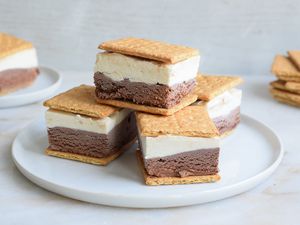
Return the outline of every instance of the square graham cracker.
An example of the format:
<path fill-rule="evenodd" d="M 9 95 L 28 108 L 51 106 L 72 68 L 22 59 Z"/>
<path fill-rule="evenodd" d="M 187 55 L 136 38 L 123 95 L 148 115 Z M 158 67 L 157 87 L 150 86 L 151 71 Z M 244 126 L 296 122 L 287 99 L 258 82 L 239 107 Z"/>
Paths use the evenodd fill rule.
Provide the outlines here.
<path fill-rule="evenodd" d="M 294 87 L 296 86 L 293 86 L 293 82 L 290 83 L 292 83 L 292 89 L 290 86 L 286 85 L 291 82 L 289 82 L 288 82 L 280 80 L 277 80 L 270 83 L 270 85 L 271 87 L 285 91 L 288 91 L 293 93 L 300 94 L 300 82 L 299 84 L 299 88 L 297 89 L 293 88 Z"/>
<path fill-rule="evenodd" d="M 296 106 L 300 107 L 300 94 L 291 93 L 291 92 L 284 91 L 274 88 L 270 88 L 270 92 L 275 99 L 281 102 Z"/>
<path fill-rule="evenodd" d="M 158 41 L 144 39 L 138 38 L 130 37 L 116 40 L 107 41 L 100 44 L 98 48 L 108 51 L 115 52 L 127 55 L 135 56 L 139 57 L 158 61 L 166 63 L 174 64 L 194 56 L 199 55 L 198 50 L 193 48 L 171 44 L 166 43 Z"/>
<path fill-rule="evenodd" d="M 45 152 L 47 155 L 65 159 L 77 161 L 91 164 L 104 166 L 109 164 L 110 162 L 114 160 L 118 157 L 124 152 L 128 149 L 136 142 L 136 138 L 126 144 L 121 148 L 113 154 L 109 156 L 100 158 L 94 157 L 71 153 L 59 151 L 47 148 L 45 151 Z"/>
<path fill-rule="evenodd" d="M 171 135 L 187 136 L 196 137 L 205 137 L 209 138 L 214 137 L 218 137 L 219 133 L 214 123 L 209 116 L 205 104 L 201 105 L 195 105 L 186 107 L 170 116 L 163 116 L 144 113 L 140 112 L 136 112 L 136 119 L 140 134 L 143 136 L 148 136 Z"/>
<path fill-rule="evenodd" d="M 196 78 L 197 84 L 193 92 L 193 93 L 197 95 L 199 100 L 209 101 L 218 95 L 242 83 L 243 79 L 239 77 L 229 76 L 225 76 L 207 75 L 203 75 L 199 74 Z"/>
<path fill-rule="evenodd" d="M 33 47 L 32 43 L 29 42 L 18 38 L 14 36 L 4 33 L 0 33 L 0 58 L 4 58 L 5 57 L 16 53 L 23 50 L 29 49 Z"/>
<path fill-rule="evenodd" d="M 277 55 L 274 59 L 272 66 L 272 73 L 276 75 L 278 78 L 278 79 L 288 81 L 300 81 L 300 72 L 297 68 L 288 57 L 280 55 Z"/>
<path fill-rule="evenodd" d="M 189 105 L 193 103 L 197 100 L 197 96 L 193 94 L 189 94 L 182 99 L 181 102 L 174 106 L 170 108 L 161 108 L 143 105 L 132 103 L 134 102 L 129 102 L 120 100 L 116 100 L 100 99 L 96 97 L 96 100 L 98 103 L 105 104 L 122 108 L 127 108 L 139 111 L 155 114 L 164 115 L 166 116 L 171 115 Z"/>
<path fill-rule="evenodd" d="M 220 180 L 220 176 L 218 174 L 212 175 L 198 176 L 178 177 L 157 177 L 149 175 L 146 170 L 144 166 L 144 163 L 141 151 L 137 149 L 136 154 L 136 155 L 138 162 L 140 168 L 144 177 L 145 184 L 148 185 L 152 186 L 163 185 L 171 185 L 186 184 L 207 183 L 215 182 L 219 180 Z"/>
<path fill-rule="evenodd" d="M 288 51 L 288 53 L 289 57 L 293 63 L 297 66 L 298 70 L 300 70 L 300 50 L 292 50 Z"/>
<path fill-rule="evenodd" d="M 111 106 L 98 104 L 95 100 L 95 87 L 86 85 L 80 85 L 80 86 L 73 88 L 54 97 L 44 102 L 44 106 L 48 107 L 52 109 L 79 114 L 96 118 L 103 118 L 108 116 L 119 110 L 119 108 L 113 107 Z"/>

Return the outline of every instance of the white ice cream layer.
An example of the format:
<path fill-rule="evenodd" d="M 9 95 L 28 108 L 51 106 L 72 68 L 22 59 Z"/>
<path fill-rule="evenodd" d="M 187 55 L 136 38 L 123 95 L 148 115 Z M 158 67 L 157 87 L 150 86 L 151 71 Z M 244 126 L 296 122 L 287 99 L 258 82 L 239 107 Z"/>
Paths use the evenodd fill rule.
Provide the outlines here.
<path fill-rule="evenodd" d="M 210 138 L 192 137 L 180 136 L 162 135 L 155 137 L 139 136 L 140 143 L 144 158 L 147 159 L 159 157 L 163 157 L 186 152 L 204 149 L 220 148 L 220 143 L 219 138 Z"/>
<path fill-rule="evenodd" d="M 242 95 L 242 91 L 238 89 L 231 89 L 214 98 L 207 103 L 208 112 L 211 118 L 216 118 L 221 116 L 225 116 L 233 110 L 240 106 L 241 102 Z"/>
<path fill-rule="evenodd" d="M 31 48 L 16 53 L 0 59 L 0 71 L 3 71 L 9 69 L 19 69 L 34 68 L 38 67 L 38 63 L 37 56 L 35 48 Z"/>
<path fill-rule="evenodd" d="M 120 81 L 128 78 L 132 82 L 141 82 L 149 84 L 156 84 L 158 83 L 170 86 L 190 80 L 196 77 L 199 65 L 200 56 L 195 56 L 183 61 L 179 62 L 175 64 L 168 64 L 127 56 L 121 54 L 115 53 L 109 53 L 106 52 L 97 54 L 97 58 L 95 67 L 93 72 L 100 72 L 112 79 L 116 81 Z"/>
<path fill-rule="evenodd" d="M 76 114 L 59 111 L 49 109 L 46 112 L 46 123 L 48 128 L 61 127 L 82 130 L 102 134 L 108 134 L 111 130 L 128 116 L 131 111 L 129 109 L 125 109 L 118 111 L 107 117 L 101 119 L 97 119 L 89 117 Z"/>

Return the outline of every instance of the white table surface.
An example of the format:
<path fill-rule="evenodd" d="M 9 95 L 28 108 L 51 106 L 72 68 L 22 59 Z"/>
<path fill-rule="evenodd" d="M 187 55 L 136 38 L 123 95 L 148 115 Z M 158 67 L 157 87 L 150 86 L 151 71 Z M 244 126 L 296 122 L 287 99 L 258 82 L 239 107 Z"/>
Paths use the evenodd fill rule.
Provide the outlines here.
<path fill-rule="evenodd" d="M 268 94 L 268 82 L 274 78 L 270 76 L 259 75 L 261 76 L 249 76 L 245 77 L 246 82 L 243 86 L 243 98 L 242 111 L 264 122 L 275 130 L 281 138 L 286 152 L 282 163 L 276 172 L 267 180 L 256 188 L 246 193 L 228 199 L 206 204 L 187 207 L 163 209 L 136 209 L 116 208 L 91 204 L 69 199 L 46 191 L 30 182 L 16 169 L 11 156 L 11 144 L 17 133 L 25 126 L 43 113 L 44 109 L 41 102 L 21 107 L 0 110 L 0 224 L 82 224 L 165 224 L 213 224 L 235 224 L 252 225 L 267 224 L 278 225 L 286 224 L 290 225 L 299 224 L 300 200 L 300 150 L 298 142 L 300 138 L 300 109 L 277 103 Z M 64 90 L 81 83 L 92 83 L 92 72 L 81 72 L 63 71 L 63 85 L 60 90 Z M 244 146 L 236 146 L 241 148 Z"/>

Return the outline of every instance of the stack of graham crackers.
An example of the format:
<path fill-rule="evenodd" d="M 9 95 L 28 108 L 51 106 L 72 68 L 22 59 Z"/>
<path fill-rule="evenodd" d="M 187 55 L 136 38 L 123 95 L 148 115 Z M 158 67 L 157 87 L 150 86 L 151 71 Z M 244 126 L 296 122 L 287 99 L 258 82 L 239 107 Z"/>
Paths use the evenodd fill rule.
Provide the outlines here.
<path fill-rule="evenodd" d="M 105 51 L 97 54 L 94 75 L 95 87 L 84 85 L 76 87 L 49 100 L 43 104 L 50 108 L 46 113 L 49 143 L 46 153 L 52 156 L 100 165 L 107 165 L 130 147 L 137 137 L 140 146 L 135 151 L 146 185 L 185 184 L 219 181 L 220 177 L 218 168 L 219 162 L 220 140 L 234 130 L 240 121 L 241 90 L 234 88 L 242 82 L 240 77 L 226 76 L 200 75 L 198 71 L 200 55 L 197 49 L 149 40 L 134 38 L 127 38 L 102 43 L 99 48 Z"/>
<path fill-rule="evenodd" d="M 278 55 L 275 58 L 272 67 L 272 73 L 279 79 L 270 83 L 270 92 L 274 98 L 280 102 L 295 106 L 300 107 L 300 51 L 294 50 L 292 51 L 288 51 L 288 56 Z"/>

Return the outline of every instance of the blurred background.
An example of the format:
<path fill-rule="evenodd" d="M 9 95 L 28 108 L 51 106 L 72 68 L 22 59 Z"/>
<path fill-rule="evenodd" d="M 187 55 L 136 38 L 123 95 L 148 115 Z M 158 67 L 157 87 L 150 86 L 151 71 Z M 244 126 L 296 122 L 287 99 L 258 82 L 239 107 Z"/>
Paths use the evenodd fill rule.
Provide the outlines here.
<path fill-rule="evenodd" d="M 101 0 L 66 0 L 60 1 L 50 0 L 14 1 L 0 0 L 0 30 L 23 38 L 32 41 L 37 48 L 41 65 L 46 65 L 61 70 L 81 70 L 92 71 L 98 44 L 103 41 L 122 37 L 131 36 L 154 39 L 191 46 L 200 49 L 202 56 L 200 71 L 207 73 L 234 74 L 248 75 L 255 74 L 268 75 L 274 55 L 280 53 L 284 53 L 289 49 L 300 49 L 300 31 L 299 27 L 300 15 L 300 5 L 298 0 L 254 0 L 250 1 L 230 0 L 184 0 L 154 0 L 150 1 L 132 0 L 117 1 Z"/>

